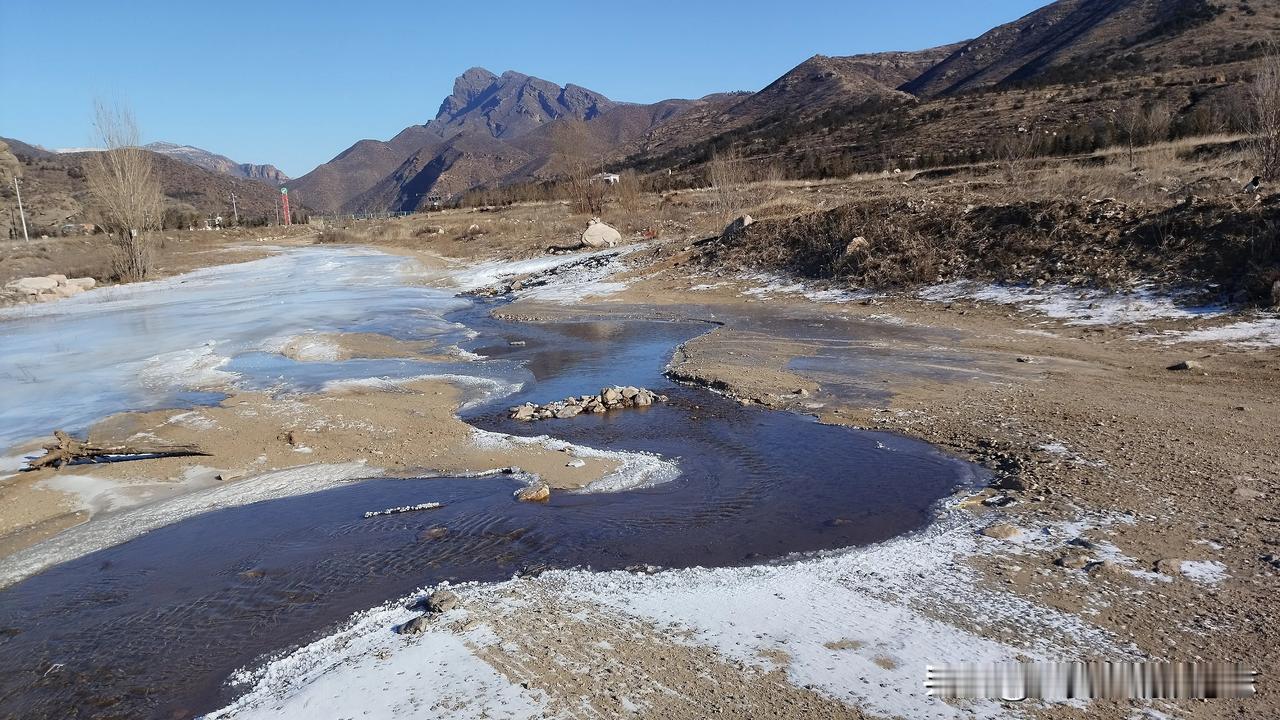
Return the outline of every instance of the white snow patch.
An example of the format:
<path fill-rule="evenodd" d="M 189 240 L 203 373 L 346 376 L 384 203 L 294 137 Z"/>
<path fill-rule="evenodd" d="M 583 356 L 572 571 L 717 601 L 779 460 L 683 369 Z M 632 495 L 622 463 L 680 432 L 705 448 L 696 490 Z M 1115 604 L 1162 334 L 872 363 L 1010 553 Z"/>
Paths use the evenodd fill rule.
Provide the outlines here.
<path fill-rule="evenodd" d="M 445 281 L 460 291 L 474 290 L 498 284 L 509 278 L 541 272 L 569 263 L 580 260 L 618 252 L 618 249 L 605 249 L 600 251 L 573 253 L 560 255 L 550 255 L 517 261 L 495 260 L 478 263 L 459 268 L 454 268 L 426 275 L 432 279 Z"/>
<path fill-rule="evenodd" d="M 177 414 L 170 417 L 165 424 L 174 424 L 195 429 L 204 430 L 211 430 L 217 427 L 217 422 L 197 410 Z"/>
<path fill-rule="evenodd" d="M 578 445 L 546 436 L 526 437 L 508 435 L 472 428 L 472 441 L 480 448 L 510 450 L 522 445 L 534 445 L 555 451 L 570 451 L 574 456 L 606 459 L 618 462 L 618 468 L 588 485 L 578 492 L 590 493 L 599 492 L 616 492 L 659 485 L 675 479 L 679 476 L 679 468 L 676 463 L 656 455 L 642 452 L 607 451 Z"/>
<path fill-rule="evenodd" d="M 214 353 L 214 343 L 210 342 L 200 347 L 160 354 L 145 360 L 138 374 L 138 378 L 143 387 L 153 390 L 162 391 L 172 387 L 182 387 L 198 390 L 224 389 L 232 386 L 239 377 L 236 373 L 220 370 L 231 358 Z"/>
<path fill-rule="evenodd" d="M 1060 285 L 1046 285 L 1038 288 L 1032 287 L 985 284 L 968 281 L 958 281 L 925 288 L 917 294 L 921 299 L 936 301 L 965 299 L 1013 305 L 1037 311 L 1050 317 L 1067 320 L 1071 325 L 1107 325 L 1140 324 L 1151 320 L 1208 317 L 1220 315 L 1227 311 L 1221 306 L 1191 306 L 1183 303 L 1191 297 L 1188 293 L 1174 294 L 1159 293 L 1142 286 L 1125 295 L 1093 289 L 1086 290 Z"/>
<path fill-rule="evenodd" d="M 1223 563 L 1216 561 L 1204 561 L 1182 560 L 1180 568 L 1182 575 L 1195 582 L 1206 585 L 1216 585 L 1222 583 L 1227 577 L 1226 567 Z"/>
<path fill-rule="evenodd" d="M 25 467 L 29 459 L 42 455 L 44 451 L 38 450 L 33 450 L 24 454 L 0 456 L 0 479 L 7 477 L 20 471 Z"/>
<path fill-rule="evenodd" d="M 482 647 L 494 641 L 480 628 L 463 637 L 434 629 L 415 636 L 399 636 L 391 629 L 416 615 L 394 602 L 356 616 L 347 628 L 273 661 L 261 668 L 240 671 L 231 679 L 238 685 L 252 685 L 252 689 L 229 706 L 204 716 L 210 720 L 266 718 L 308 720 L 315 717 L 389 719 L 397 718 L 444 717 L 465 719 L 496 718 L 513 719 L 545 717 L 544 696 L 514 686 L 476 655 L 468 645 Z"/>
<path fill-rule="evenodd" d="M 442 380 L 464 387 L 478 390 L 477 397 L 468 398 L 460 407 L 467 409 L 486 402 L 492 398 L 503 397 L 519 391 L 524 383 L 481 377 L 446 373 L 419 375 L 401 378 L 377 377 L 336 380 L 325 383 L 322 390 L 327 393 L 339 393 L 365 389 L 381 391 L 396 391 L 411 383 L 428 380 Z"/>
<path fill-rule="evenodd" d="M 740 273 L 736 279 L 749 286 L 739 293 L 744 296 L 766 299 L 774 295 L 799 295 L 817 303 L 842 304 L 876 297 L 876 294 L 860 290 L 830 289 L 819 289 L 785 276 L 766 272 Z"/>
<path fill-rule="evenodd" d="M 1221 343 L 1231 346 L 1252 349 L 1262 349 L 1280 347 L 1280 316 L 1269 314 L 1252 319 L 1219 326 L 1187 331 L 1167 331 L 1161 335 L 1161 340 L 1169 344 L 1178 343 Z"/>
<path fill-rule="evenodd" d="M 291 358 L 303 362 L 330 362 L 338 360 L 340 352 L 339 346 L 326 338 L 312 334 L 295 335 L 273 338 L 262 343 L 262 350 L 282 355 L 287 349 Z"/>

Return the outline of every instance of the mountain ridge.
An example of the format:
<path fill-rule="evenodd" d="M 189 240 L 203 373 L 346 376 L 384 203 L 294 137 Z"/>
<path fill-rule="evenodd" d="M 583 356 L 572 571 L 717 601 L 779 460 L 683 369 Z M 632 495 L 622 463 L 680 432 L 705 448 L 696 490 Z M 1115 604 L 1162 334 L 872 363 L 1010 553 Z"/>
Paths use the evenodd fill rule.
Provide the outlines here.
<path fill-rule="evenodd" d="M 156 141 L 143 146 L 145 149 L 218 173 L 254 180 L 258 180 L 277 186 L 286 183 L 290 178 L 273 165 L 267 164 L 239 163 L 223 155 L 196 147 L 163 141 Z"/>

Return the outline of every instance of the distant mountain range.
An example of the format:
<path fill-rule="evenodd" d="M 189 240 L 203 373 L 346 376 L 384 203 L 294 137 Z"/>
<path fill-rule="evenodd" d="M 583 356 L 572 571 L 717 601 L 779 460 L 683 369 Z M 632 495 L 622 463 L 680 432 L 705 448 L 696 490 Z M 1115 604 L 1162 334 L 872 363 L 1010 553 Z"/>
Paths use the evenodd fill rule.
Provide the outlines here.
<path fill-rule="evenodd" d="M 243 178 L 263 181 L 276 186 L 283 185 L 290 178 L 273 165 L 265 164 L 238 163 L 225 156 L 192 146 L 160 141 L 150 143 L 142 147 L 148 150 L 217 173 Z M 100 151 L 102 148 L 86 147 L 77 148 L 58 148 L 48 152 L 56 154 L 71 154 Z"/>
<path fill-rule="evenodd" d="M 735 93 L 641 105 L 617 102 L 582 86 L 557 84 L 512 71 L 500 75 L 475 67 L 460 75 L 432 121 L 407 128 L 389 141 L 362 140 L 290 184 L 312 207 L 324 211 L 414 210 L 433 196 L 451 196 L 471 188 L 553 178 L 571 163 L 584 161 L 643 170 L 691 171 L 715 149 L 739 145 L 752 154 L 774 153 L 809 174 L 935 157 L 979 157 L 995 136 L 1035 121 L 1058 123 L 1063 134 L 1082 133 L 1090 118 L 1108 111 L 1101 96 L 1081 100 L 1070 117 L 1036 88 L 1113 80 L 1127 84 L 1121 92 L 1144 100 L 1160 95 L 1188 112 L 1208 112 L 1195 104 L 1216 102 L 1230 82 L 1228 69 L 1259 55 L 1266 40 L 1280 36 L 1280 0 L 1259 0 L 1221 5 L 1202 0 L 1060 0 L 969 41 L 926 50 L 837 57 L 814 55 L 756 93 Z M 1159 89 L 1149 80 L 1166 72 L 1161 81 L 1179 87 L 1204 83 L 1196 92 Z M 996 93 L 1000 99 L 972 104 L 962 100 L 978 93 Z"/>
<path fill-rule="evenodd" d="M 12 139 L 0 137 L 7 148 L 0 152 L 0 162 L 9 154 L 16 160 L 15 166 L 22 179 L 24 207 L 32 234 L 53 233 L 63 224 L 69 222 L 94 222 L 88 206 L 85 164 L 95 149 L 71 149 L 55 152 Z M 207 169 L 187 157 L 180 158 L 166 153 L 155 152 L 153 156 L 154 170 L 165 196 L 168 210 L 205 217 L 220 215 L 229 218 L 237 211 L 244 222 L 257 222 L 274 219 L 279 190 L 271 183 L 231 173 Z M 0 237 L 7 236 L 9 213 L 0 214 Z M 233 211 L 231 198 L 234 193 L 237 205 Z"/>
<path fill-rule="evenodd" d="M 322 212 L 413 211 L 436 197 L 448 198 L 475 188 L 553 179 L 585 164 L 697 179 L 705 162 L 718 152 L 733 151 L 753 162 L 774 162 L 794 176 L 819 177 L 895 167 L 919 167 L 989 158 L 998 139 L 1036 127 L 1055 152 L 1077 152 L 1116 142 L 1107 123 L 1121 103 L 1165 103 L 1175 115 L 1174 132 L 1185 134 L 1231 129 L 1241 113 L 1229 109 L 1257 59 L 1280 33 L 1280 0 L 1243 0 L 1222 5 L 1203 0 L 1058 0 L 1018 20 L 994 28 L 975 39 L 926 50 L 808 58 L 756 93 L 735 92 L 641 104 L 619 102 L 582 86 L 557 84 L 511 70 L 498 75 L 479 67 L 463 71 L 431 121 L 406 128 L 390 140 L 363 139 L 288 185 L 295 201 Z M 156 142 L 148 149 L 214 173 L 277 185 L 289 179 L 272 166 L 241 164 L 202 149 Z"/>
<path fill-rule="evenodd" d="M 166 142 L 152 142 L 143 147 L 147 149 L 214 172 L 247 179 L 258 180 L 278 186 L 287 182 L 290 178 L 273 165 L 265 164 L 238 163 L 225 156 L 188 145 L 182 145 Z"/>

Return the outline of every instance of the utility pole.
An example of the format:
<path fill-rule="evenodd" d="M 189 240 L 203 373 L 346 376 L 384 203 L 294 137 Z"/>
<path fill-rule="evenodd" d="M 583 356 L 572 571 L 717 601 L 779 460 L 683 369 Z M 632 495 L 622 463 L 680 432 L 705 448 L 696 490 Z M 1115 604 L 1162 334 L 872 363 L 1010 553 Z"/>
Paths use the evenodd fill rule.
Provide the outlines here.
<path fill-rule="evenodd" d="M 237 198 L 235 193 L 233 191 L 230 195 L 230 199 L 233 206 L 233 213 L 236 225 L 239 226 L 239 222 L 238 211 L 236 203 Z"/>
<path fill-rule="evenodd" d="M 280 225 L 279 198 L 277 196 L 274 204 L 275 216 L 275 225 L 278 226 Z"/>
<path fill-rule="evenodd" d="M 25 219 L 25 213 L 22 202 L 18 179 L 15 175 L 13 182 L 17 196 L 20 217 L 23 230 L 24 240 L 29 242 L 29 238 L 27 226 Z"/>

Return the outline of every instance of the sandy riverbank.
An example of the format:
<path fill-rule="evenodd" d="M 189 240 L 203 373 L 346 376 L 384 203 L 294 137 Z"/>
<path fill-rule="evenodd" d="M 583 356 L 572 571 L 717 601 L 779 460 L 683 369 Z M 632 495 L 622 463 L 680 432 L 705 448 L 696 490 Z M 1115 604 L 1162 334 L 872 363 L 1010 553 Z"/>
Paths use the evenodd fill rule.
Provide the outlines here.
<path fill-rule="evenodd" d="M 951 716 L 948 706 L 886 700 L 918 693 L 921 662 L 964 658 L 974 643 L 992 642 L 982 657 L 1122 655 L 1169 659 L 1240 660 L 1265 669 L 1277 660 L 1272 615 L 1278 574 L 1262 557 L 1276 553 L 1280 409 L 1280 366 L 1273 349 L 1242 347 L 1205 330 L 1241 321 L 1228 317 L 1149 317 L 1083 325 L 1001 303 L 888 296 L 866 305 L 859 297 L 782 292 L 757 278 L 713 277 L 680 265 L 676 252 L 634 258 L 594 297 L 570 304 L 519 298 L 500 312 L 521 320 L 646 317 L 707 319 L 723 326 L 683 346 L 673 361 L 678 374 L 749 402 L 818 415 L 823 421 L 899 432 L 924 439 L 994 468 L 1003 482 L 953 508 L 944 534 L 922 536 L 940 554 L 880 592 L 887 571 L 925 548 L 913 539 L 782 569 L 644 575 L 563 573 L 464 591 L 465 615 L 443 619 L 432 637 L 496 674 L 497 687 L 518 687 L 533 707 L 610 713 L 635 706 L 693 718 L 709 700 L 728 698 L 726 710 L 768 707 L 772 696 L 823 717 L 893 714 Z M 458 400 L 447 385 L 430 382 L 397 393 L 371 389 L 278 402 L 241 394 L 210 410 L 214 434 L 237 469 L 362 459 L 379 467 L 466 470 L 517 464 L 570 487 L 582 471 L 609 472 L 604 461 L 566 472 L 563 452 L 538 451 L 546 465 L 535 466 L 525 446 L 512 453 L 464 449 L 471 438 L 452 412 Z M 370 682 L 395 671 L 408 646 L 390 632 L 407 612 L 393 606 L 359 620 L 349 665 L 365 663 Z M 328 683 L 352 680 L 340 667 L 297 657 L 284 686 L 263 685 L 262 702 L 274 704 L 284 695 L 316 701 Z M 123 432 L 145 430 L 178 441 L 203 433 L 168 412 L 114 420 Z M 779 599 L 780 624 L 740 615 L 717 599 L 736 595 Z M 287 441 L 295 416 L 358 418 L 364 426 L 325 429 Z M 1241 716 L 1269 717 L 1280 699 L 1264 681 L 1257 697 L 1231 703 Z M 1179 717 L 1221 717 L 1221 704 L 1159 704 L 1154 709 Z M 531 255 L 528 247 L 468 246 L 461 260 Z M 1090 706 L 1089 717 L 1129 718 L 1146 706 L 1103 702 Z M 1047 627 L 1087 634 L 1083 647 L 1053 640 L 1030 652 Z M 170 483 L 196 463 L 166 459 L 145 464 Z M 579 683 L 576 668 L 607 662 L 618 672 Z M 74 517 L 72 504 L 45 518 L 47 532 Z M 529 622 L 535 616 L 559 641 L 549 648 Z M 405 444 L 404 423 L 432 431 Z M 1201 366 L 1189 372 L 1165 369 L 1188 358 Z M 1070 708 L 1058 706 L 1031 714 L 1077 716 Z M 1013 501 L 996 509 L 978 501 L 997 495 Z M 652 657 L 687 657 L 688 663 L 653 663 Z M 589 626 L 628 628 L 622 634 L 591 631 Z M 398 250 L 439 259 L 438 250 Z M 483 708 L 484 697 L 453 698 Z M 141 463 L 109 469 L 131 475 Z M 382 442 L 369 427 L 393 431 Z M 654 687 L 679 688 L 660 699 Z M 62 499 L 84 503 L 83 492 Z"/>

